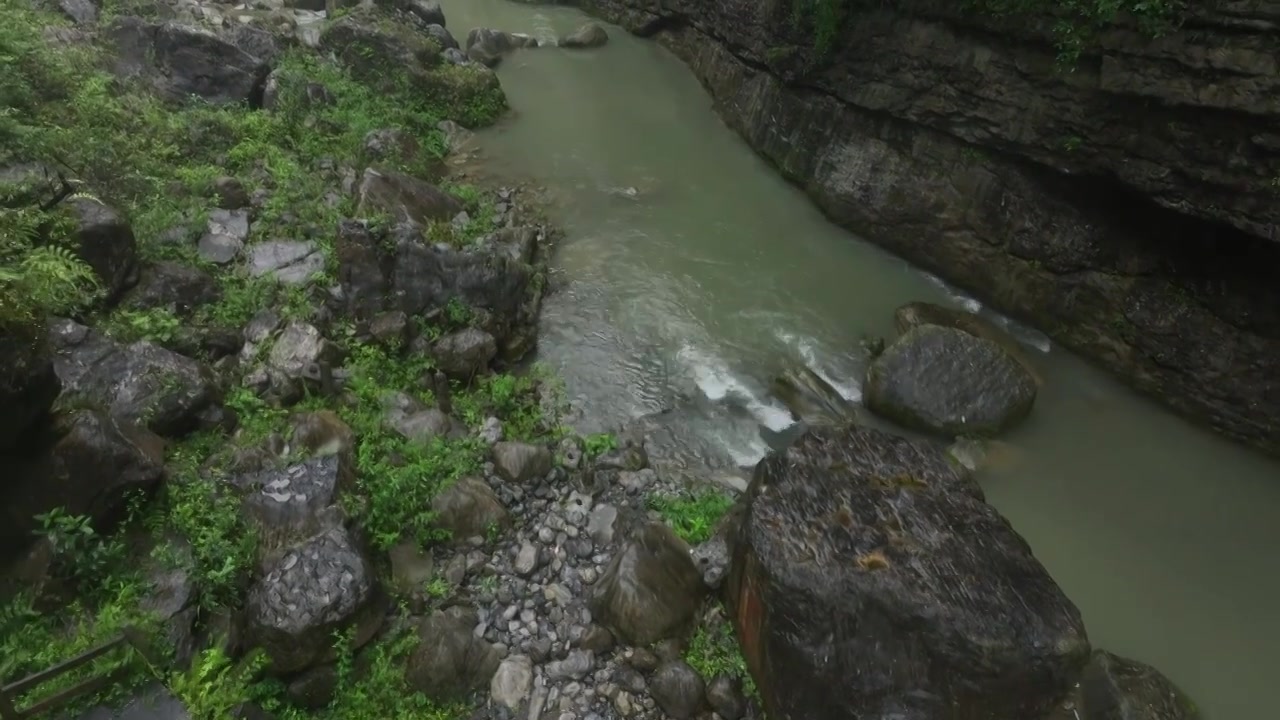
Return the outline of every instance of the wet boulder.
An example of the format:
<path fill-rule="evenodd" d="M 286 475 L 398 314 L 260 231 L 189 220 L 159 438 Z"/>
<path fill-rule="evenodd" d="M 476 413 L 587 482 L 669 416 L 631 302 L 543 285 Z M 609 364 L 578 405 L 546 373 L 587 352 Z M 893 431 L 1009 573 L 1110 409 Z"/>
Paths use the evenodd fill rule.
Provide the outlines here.
<path fill-rule="evenodd" d="M 434 221 L 448 220 L 464 209 L 461 202 L 455 197 L 431 184 L 400 172 L 367 168 L 358 190 L 358 213 L 366 216 L 378 214 L 389 215 L 397 221 L 424 225 Z"/>
<path fill-rule="evenodd" d="M 496 66 L 503 55 L 521 48 L 536 48 L 539 42 L 531 36 L 484 28 L 474 28 L 468 34 L 465 44 L 465 51 L 468 58 L 475 62 L 491 67 Z"/>
<path fill-rule="evenodd" d="M 220 300 L 222 293 L 217 281 L 208 273 L 187 263 L 162 261 L 143 269 L 139 282 L 125 298 L 124 305 L 140 309 L 165 308 L 178 315 L 187 315 L 195 308 Z"/>
<path fill-rule="evenodd" d="M 28 333 L 8 332 L 0 336 L 0 408 L 5 408 L 0 414 L 0 456 L 15 450 L 22 453 L 33 430 L 46 424 L 52 407 L 62 389 L 60 381 L 54 367 L 53 358 L 42 327 L 32 326 Z"/>
<path fill-rule="evenodd" d="M 573 32 L 560 38 L 558 42 L 560 47 L 579 49 L 601 47 L 609 40 L 607 32 L 599 23 L 590 22 L 583 25 Z"/>
<path fill-rule="evenodd" d="M 493 456 L 495 468 L 498 475 L 509 482 L 524 483 L 539 479 L 547 475 L 552 470 L 553 460 L 550 450 L 543 446 L 517 442 L 503 441 L 495 444 L 493 448 Z"/>
<path fill-rule="evenodd" d="M 138 281 L 138 253 L 136 240 L 130 225 L 119 212 L 99 200 L 78 194 L 64 201 L 63 206 L 71 213 L 76 225 L 73 235 L 77 253 L 99 278 L 107 302 L 113 302 Z"/>
<path fill-rule="evenodd" d="M 842 718 L 1042 718 L 1068 692 L 1091 652 L 1080 615 L 1007 521 L 985 502 L 978 484 L 946 458 L 941 447 L 862 427 L 812 429 L 786 450 L 772 453 L 758 464 L 744 507 L 730 536 L 732 561 L 726 592 L 743 650 L 770 716 Z"/>
<path fill-rule="evenodd" d="M 52 433 L 55 439 L 52 445 L 24 458 L 5 458 L 5 481 L 0 484 L 0 556 L 31 544 L 41 526 L 35 517 L 61 506 L 68 514 L 88 516 L 101 531 L 122 516 L 130 493 L 150 491 L 164 476 L 163 442 L 152 433 L 95 410 L 78 410 L 59 419 Z"/>
<path fill-rule="evenodd" d="M 426 26 L 424 32 L 433 40 L 438 43 L 443 51 L 459 49 L 459 44 L 450 31 L 448 31 L 444 25 L 438 24 L 431 24 Z"/>
<path fill-rule="evenodd" d="M 828 382 L 808 367 L 800 366 L 787 369 L 772 381 L 772 392 L 791 412 L 798 419 L 809 425 L 838 425 L 858 421 L 856 406 L 849 402 Z"/>
<path fill-rule="evenodd" d="M 706 694 L 707 701 L 716 714 L 725 720 L 740 720 L 747 712 L 747 703 L 741 680 L 721 673 L 707 683 Z"/>
<path fill-rule="evenodd" d="M 147 83 L 161 96 L 173 101 L 183 102 L 194 96 L 214 105 L 260 102 L 264 83 L 280 49 L 270 33 L 242 26 L 221 34 L 208 29 L 171 22 L 153 23 L 134 17 L 122 17 L 114 21 L 105 33 L 117 52 L 116 75 L 126 79 L 140 79 Z"/>
<path fill-rule="evenodd" d="M 1042 385 L 1042 379 L 1021 343 L 1008 333 L 977 314 L 926 302 L 912 302 L 899 307 L 894 314 L 895 323 L 898 333 L 902 334 L 919 325 L 934 325 L 953 328 L 996 343 L 1025 368 L 1038 385 Z"/>
<path fill-rule="evenodd" d="M 438 408 L 429 408 L 416 399 L 404 393 L 389 393 L 383 400 L 383 424 L 406 439 L 422 443 L 445 437 L 452 433 L 455 427 L 454 420 Z"/>
<path fill-rule="evenodd" d="M 1030 374 L 996 343 L 956 329 L 933 325 L 911 328 L 869 365 L 864 389 L 866 405 L 874 412 L 905 427 L 954 437 L 964 435 L 993 436 L 1012 427 L 1030 415 L 1036 396 L 1036 383 Z"/>
<path fill-rule="evenodd" d="M 405 0 L 405 9 L 424 24 L 431 25 L 446 26 L 446 18 L 438 0 Z"/>
<path fill-rule="evenodd" d="M 245 513 L 259 529 L 260 541 L 264 546 L 281 547 L 294 540 L 311 536 L 325 528 L 325 511 L 336 504 L 339 494 L 354 487 L 355 473 L 352 461 L 348 455 L 335 454 L 315 457 L 283 467 L 275 467 L 234 478 L 233 483 L 244 493 L 243 504 Z"/>
<path fill-rule="evenodd" d="M 70 320 L 57 320 L 51 324 L 49 338 L 55 352 L 54 366 L 65 392 L 105 409 L 125 421 L 138 423 L 161 435 L 174 437 L 220 425 L 225 420 L 221 406 L 222 393 L 210 368 L 200 362 L 165 349 L 148 341 L 141 341 L 128 345 L 119 344 L 100 333 Z"/>
<path fill-rule="evenodd" d="M 696 716 L 703 705 L 705 686 L 703 678 L 690 666 L 682 660 L 674 660 L 666 663 L 659 667 L 648 683 L 650 693 L 664 713 L 675 720 L 690 720 Z"/>
<path fill-rule="evenodd" d="M 349 69 L 356 78 L 378 89 L 393 90 L 398 82 L 406 77 L 412 82 L 428 72 L 438 61 L 441 48 L 431 42 L 411 24 L 394 20 L 374 8 L 362 8 L 345 15 L 327 24 L 320 36 L 319 45 L 322 51 L 332 54 Z"/>
<path fill-rule="evenodd" d="M 476 536 L 486 536 L 492 528 L 503 528 L 511 524 L 510 516 L 503 504 L 488 484 L 477 478 L 470 477 L 460 479 L 436 495 L 432 501 L 432 509 L 435 515 L 435 527 L 448 531 L 456 541 Z"/>
<path fill-rule="evenodd" d="M 442 611 L 436 611 L 421 621 L 418 628 L 419 644 L 409 658 L 405 671 L 405 678 L 410 687 L 434 699 L 445 700 L 460 699 L 490 684 L 500 664 L 500 658 L 497 649 L 473 632 L 477 624 L 477 615 L 473 609 L 455 606 Z"/>
<path fill-rule="evenodd" d="M 701 574 L 691 558 L 689 546 L 662 523 L 647 523 L 627 540 L 595 585 L 590 600 L 592 611 L 599 621 L 628 643 L 640 646 L 679 636 L 691 628 L 706 593 Z"/>
<path fill-rule="evenodd" d="M 250 590 L 245 610 L 249 636 L 266 651 L 271 661 L 270 670 L 276 674 L 293 673 L 333 658 L 333 634 L 356 626 L 354 646 L 359 647 L 369 640 L 381 621 L 381 610 L 377 605 L 372 570 L 344 529 L 332 528 L 292 548 L 268 567 L 264 575 Z"/>
<path fill-rule="evenodd" d="M 1082 674 L 1074 707 L 1080 712 L 1079 720 L 1197 720 L 1200 715 L 1193 702 L 1162 673 L 1145 664 L 1098 649 Z"/>
<path fill-rule="evenodd" d="M 384 310 L 390 287 L 389 270 L 390 260 L 383 251 L 380 240 L 364 221 L 349 219 L 339 221 L 334 250 L 338 263 L 338 279 L 343 291 L 347 312 L 358 319 L 368 321 Z"/>
<path fill-rule="evenodd" d="M 450 376 L 461 379 L 469 379 L 487 370 L 490 364 L 497 355 L 497 343 L 492 335 L 480 329 L 468 327 L 442 336 L 432 345 L 432 355 L 436 366 Z"/>

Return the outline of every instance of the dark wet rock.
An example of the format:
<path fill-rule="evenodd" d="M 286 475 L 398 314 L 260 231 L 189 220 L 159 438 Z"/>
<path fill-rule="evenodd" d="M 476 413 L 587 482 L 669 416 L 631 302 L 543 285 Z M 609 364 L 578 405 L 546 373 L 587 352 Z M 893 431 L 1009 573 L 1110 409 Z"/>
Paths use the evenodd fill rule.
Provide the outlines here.
<path fill-rule="evenodd" d="M 244 186 L 236 177 L 222 176 L 215 180 L 213 186 L 215 199 L 218 207 L 223 209 L 232 210 L 244 208 L 250 205 L 250 197 Z"/>
<path fill-rule="evenodd" d="M 605 627 L 592 624 L 578 641 L 578 647 L 602 656 L 612 650 L 615 644 L 615 640 L 611 632 Z"/>
<path fill-rule="evenodd" d="M 130 226 L 120 213 L 96 199 L 81 195 L 68 198 L 63 204 L 77 223 L 73 237 L 76 244 L 76 252 L 94 272 L 100 280 L 107 302 L 113 302 L 138 281 L 138 255 L 136 239 Z"/>
<path fill-rule="evenodd" d="M 403 345 L 408 339 L 410 330 L 409 318 L 404 312 L 396 310 L 379 313 L 372 318 L 369 324 L 369 334 L 375 340 L 385 345 L 396 347 Z"/>
<path fill-rule="evenodd" d="M 57 6 L 66 16 L 77 24 L 82 25 L 92 24 L 96 22 L 100 13 L 100 3 L 95 0 L 57 0 Z"/>
<path fill-rule="evenodd" d="M 397 221 L 425 224 L 435 221 L 447 220 L 463 210 L 461 202 L 450 194 L 427 182 L 402 173 L 390 170 L 365 169 L 358 193 L 359 206 L 357 212 L 362 215 L 387 214 Z"/>
<path fill-rule="evenodd" d="M 398 128 L 383 128 L 370 131 L 364 138 L 363 145 L 366 156 L 373 160 L 397 160 L 403 162 L 412 161 L 420 152 L 419 142 L 410 133 Z"/>
<path fill-rule="evenodd" d="M 376 606 L 372 571 L 345 531 L 340 528 L 332 528 L 291 549 L 268 568 L 264 576 L 251 588 L 246 605 L 249 636 L 269 654 L 272 672 L 279 674 L 295 672 L 328 660 L 333 656 L 333 633 L 357 626 L 353 646 L 359 647 L 369 640 L 381 621 L 381 614 Z"/>
<path fill-rule="evenodd" d="M 912 302 L 897 308 L 894 315 L 895 323 L 899 333 L 904 334 L 913 328 L 922 325 L 935 325 L 953 328 L 996 343 L 1025 368 L 1039 386 L 1043 382 L 1035 366 L 1019 341 L 1003 330 L 977 314 L 926 302 Z"/>
<path fill-rule="evenodd" d="M 1200 715 L 1194 704 L 1184 693 L 1159 671 L 1145 664 L 1098 650 L 1084 670 L 1077 693 L 1076 708 L 1081 712 L 1079 720 L 1197 720 Z"/>
<path fill-rule="evenodd" d="M 262 86 L 280 49 L 270 33 L 242 26 L 228 32 L 216 33 L 207 29 L 170 22 L 156 24 L 134 17 L 122 17 L 113 22 L 106 33 L 117 51 L 116 74 L 124 78 L 141 78 L 162 96 L 174 101 L 185 102 L 193 95 L 215 106 L 260 101 Z"/>
<path fill-rule="evenodd" d="M 573 32 L 560 38 L 558 43 L 560 47 L 580 49 L 585 48 L 593 48 L 603 46 L 609 39 L 606 31 L 600 24 L 593 22 L 588 22 Z"/>
<path fill-rule="evenodd" d="M 320 50 L 334 54 L 352 73 L 356 78 L 379 89 L 393 90 L 396 83 L 407 77 L 412 84 L 423 81 L 437 62 L 441 48 L 418 31 L 414 24 L 396 21 L 374 10 L 357 10 L 329 23 L 322 32 L 320 39 Z M 385 71 L 390 67 L 398 69 L 394 74 Z"/>
<path fill-rule="evenodd" d="M 504 528 L 510 524 L 510 516 L 503 504 L 488 484 L 477 478 L 462 478 L 440 492 L 432 501 L 432 509 L 435 514 L 434 525 L 449 532 L 456 541 L 476 536 L 486 536 L 494 528 Z"/>
<path fill-rule="evenodd" d="M 5 481 L 0 487 L 0 555 L 6 555 L 31 543 L 41 526 L 34 516 L 62 507 L 68 514 L 88 516 L 102 532 L 123 516 L 130 492 L 149 492 L 164 476 L 163 442 L 153 434 L 95 410 L 78 410 L 61 418 L 53 430 L 55 440 L 51 447 L 28 458 L 5 458 Z"/>
<path fill-rule="evenodd" d="M 91 329 L 69 320 L 57 320 L 50 325 L 50 341 L 55 351 L 55 369 L 62 383 L 64 395 L 70 394 L 109 410 L 112 414 L 128 422 L 136 422 L 163 436 L 180 436 L 196 430 L 211 428 L 221 423 L 221 391 L 211 370 L 201 363 L 145 341 L 122 345 Z"/>
<path fill-rule="evenodd" d="M 221 289 L 216 280 L 208 273 L 187 263 L 161 261 L 152 266 L 144 268 L 137 284 L 124 300 L 126 305 L 142 309 L 157 308 L 167 308 L 179 315 L 186 315 L 195 308 L 220 300 L 222 295 Z"/>
<path fill-rule="evenodd" d="M 324 409 L 296 414 L 291 420 L 291 429 L 290 444 L 292 448 L 301 450 L 309 454 L 322 456 L 339 454 L 348 456 L 355 451 L 355 435 L 351 428 L 333 410 Z"/>
<path fill-rule="evenodd" d="M 456 378 L 468 379 L 485 372 L 497 354 L 497 343 L 492 335 L 480 329 L 468 327 L 442 336 L 432 345 L 432 355 L 436 366 L 447 374 Z"/>
<path fill-rule="evenodd" d="M 232 481 L 246 494 L 243 501 L 245 513 L 259 527 L 261 544 L 279 548 L 290 541 L 317 534 L 324 526 L 323 512 L 336 503 L 341 492 L 354 489 L 355 475 L 350 456 L 335 454 L 320 456 L 283 467 L 270 468 L 255 474 L 237 477 Z"/>
<path fill-rule="evenodd" d="M 454 430 L 454 421 L 439 409 L 427 407 L 417 400 L 404 393 L 392 393 L 383 398 L 384 416 L 384 424 L 402 436 L 415 442 L 426 443 L 434 439 L 446 436 Z"/>
<path fill-rule="evenodd" d="M 201 259 L 207 262 L 222 265 L 228 264 L 237 258 L 243 249 L 249 234 L 249 211 L 244 209 L 236 210 L 215 209 L 209 213 L 206 231 L 198 241 L 197 250 Z"/>
<path fill-rule="evenodd" d="M 691 667 L 683 661 L 667 662 L 660 667 L 649 680 L 649 691 L 663 712 L 675 720 L 690 720 L 696 716 L 703 705 L 705 689 L 703 678 Z"/>
<path fill-rule="evenodd" d="M 594 615 L 621 639 L 633 645 L 646 645 L 678 635 L 689 629 L 706 593 L 699 570 L 690 558 L 688 545 L 662 523 L 648 523 L 623 545 L 593 588 L 590 602 Z"/>
<path fill-rule="evenodd" d="M 627 437 L 622 437 L 619 446 L 598 456 L 594 462 L 594 467 L 599 470 L 639 471 L 648 467 L 648 457 L 643 443 Z"/>
<path fill-rule="evenodd" d="M 771 717 L 1041 717 L 1064 696 L 1088 658 L 1089 645 L 1080 615 L 1006 520 L 984 501 L 980 487 L 946 458 L 941 447 L 859 427 L 810 430 L 786 451 L 772 453 L 758 464 L 747 502 L 731 538 L 732 564 L 726 592 L 746 657 Z"/>
<path fill-rule="evenodd" d="M 707 683 L 706 692 L 707 701 L 716 714 L 724 720 L 740 720 L 747 712 L 747 703 L 740 680 L 721 674 L 712 679 Z"/>
<path fill-rule="evenodd" d="M 516 713 L 528 699 L 532 688 L 533 678 L 533 663 L 528 655 L 512 655 L 501 662 L 490 683 L 490 695 L 492 702 Z"/>
<path fill-rule="evenodd" d="M 498 475 L 509 482 L 524 483 L 541 478 L 552 470 L 552 459 L 550 451 L 544 446 L 505 441 L 496 443 L 493 448 L 494 465 Z"/>
<path fill-rule="evenodd" d="M 286 690 L 286 696 L 293 705 L 310 710 L 317 710 L 328 706 L 334 698 L 340 679 L 336 666 L 329 664 L 307 669 L 288 683 Z"/>
<path fill-rule="evenodd" d="M 532 347 L 541 292 L 533 267 L 473 248 L 461 249 L 427 243 L 417 228 L 399 225 L 388 235 L 371 231 L 366 224 L 346 219 L 340 223 L 337 241 L 338 274 L 348 310 L 359 319 L 367 320 L 383 310 L 397 309 L 412 317 L 441 311 L 452 301 L 461 302 L 475 311 L 482 329 L 494 336 L 504 360 L 515 360 Z"/>
<path fill-rule="evenodd" d="M 456 606 L 443 611 L 437 611 L 421 621 L 418 628 L 420 643 L 407 662 L 405 677 L 410 687 L 430 697 L 445 700 L 459 699 L 489 685 L 500 663 L 498 652 L 493 646 L 473 633 L 477 618 L 474 610 Z"/>
<path fill-rule="evenodd" d="M 437 123 L 437 129 L 443 133 L 446 147 L 449 153 L 456 153 L 464 149 L 469 142 L 474 138 L 474 133 L 456 122 L 451 120 L 443 120 Z"/>
<path fill-rule="evenodd" d="M 468 34 L 465 44 L 466 56 L 473 61 L 491 67 L 497 65 L 503 55 L 520 48 L 533 48 L 538 46 L 537 40 L 531 36 L 484 28 L 474 28 Z"/>
<path fill-rule="evenodd" d="M 791 412 L 795 417 L 809 425 L 838 425 L 858 421 L 856 406 L 848 401 L 828 382 L 808 367 L 800 366 L 787 369 L 773 380 L 771 389 L 773 393 Z"/>
<path fill-rule="evenodd" d="M 405 0 L 405 9 L 427 25 L 437 25 L 443 27 L 447 25 L 444 13 L 438 0 Z"/>
<path fill-rule="evenodd" d="M 401 593 L 410 594 L 419 591 L 436 576 L 434 559 L 431 553 L 420 548 L 417 542 L 411 540 L 402 542 L 392 547 L 388 553 L 391 565 L 391 576 L 393 584 Z"/>
<path fill-rule="evenodd" d="M 249 249 L 248 271 L 251 276 L 258 277 L 270 274 L 281 283 L 287 285 L 300 285 L 310 282 L 313 276 L 324 271 L 325 257 L 313 241 L 291 241 L 277 240 L 254 244 Z"/>
<path fill-rule="evenodd" d="M 923 325 L 910 330 L 891 345 L 869 366 L 865 386 L 866 405 L 874 412 L 905 427 L 952 436 L 967 435 L 990 436 L 1008 429 L 1024 419 L 1030 413 L 1036 397 L 1036 382 L 1021 365 L 996 344 L 963 331 L 934 325 Z"/>
<path fill-rule="evenodd" d="M 29 336 L 14 332 L 0 336 L 0 407 L 5 409 L 0 414 L 0 457 L 14 450 L 22 451 L 29 447 L 30 436 L 48 423 L 50 410 L 62 389 L 61 382 L 55 370 L 52 353 L 42 327 L 32 327 Z"/>
<path fill-rule="evenodd" d="M 430 24 L 423 30 L 430 38 L 438 43 L 442 50 L 456 49 L 460 48 L 459 44 L 452 34 L 444 25 L 438 24 Z"/>

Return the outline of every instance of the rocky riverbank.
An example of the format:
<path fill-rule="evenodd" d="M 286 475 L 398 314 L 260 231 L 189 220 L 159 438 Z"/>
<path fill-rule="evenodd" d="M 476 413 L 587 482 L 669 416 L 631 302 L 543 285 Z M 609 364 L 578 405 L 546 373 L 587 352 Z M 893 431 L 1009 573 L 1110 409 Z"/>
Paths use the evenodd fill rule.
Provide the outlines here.
<path fill-rule="evenodd" d="M 172 717 L 600 719 L 895 716 L 913 718 L 1042 717 L 1182 719 L 1192 707 L 1156 670 L 1090 648 L 1079 614 L 946 446 L 858 426 L 859 415 L 808 373 L 780 380 L 811 427 L 760 463 L 746 488 L 690 466 L 668 473 L 658 445 L 662 419 L 646 418 L 613 434 L 582 437 L 560 424 L 563 401 L 554 377 L 528 364 L 556 231 L 544 218 L 537 188 L 459 181 L 470 132 L 499 118 L 506 102 L 492 67 L 510 52 L 607 52 L 608 31 L 589 24 L 547 49 L 518 32 L 476 27 L 459 42 L 437 3 L 421 0 L 338 8 L 179 2 L 55 2 L 59 14 L 33 11 L 20 0 L 0 0 L 10 24 L 0 35 L 17 123 L 0 126 L 13 147 L 0 172 L 4 229 L 15 228 L 1 273 L 5 423 L 0 429 L 0 461 L 12 471 L 1 492 L 0 679 L 37 673 L 134 627 L 153 653 L 116 656 L 13 698 L 21 708 L 84 677 L 114 670 L 126 681 L 88 716 L 101 717 L 139 685 Z M 1032 414 L 1039 375 L 1001 335 L 970 317 L 917 303 L 899 310 L 900 334 L 869 368 L 868 405 L 902 426 L 948 439 L 997 434 Z"/>
<path fill-rule="evenodd" d="M 1274 207 L 1280 160 L 1274 139 L 1275 30 L 1280 18 L 1274 3 L 1187 4 L 1187 18 L 1148 19 L 1162 35 L 1151 41 L 1135 18 L 1103 19 L 1100 31 L 1089 17 L 1057 16 L 1035 4 L 903 2 L 745 2 L 585 0 L 581 7 L 645 36 L 653 36 L 683 59 L 706 86 L 725 121 L 786 176 L 804 188 L 832 220 L 1038 328 L 1181 413 L 1272 454 L 1280 452 L 1280 316 L 1272 268 L 1280 256 Z"/>

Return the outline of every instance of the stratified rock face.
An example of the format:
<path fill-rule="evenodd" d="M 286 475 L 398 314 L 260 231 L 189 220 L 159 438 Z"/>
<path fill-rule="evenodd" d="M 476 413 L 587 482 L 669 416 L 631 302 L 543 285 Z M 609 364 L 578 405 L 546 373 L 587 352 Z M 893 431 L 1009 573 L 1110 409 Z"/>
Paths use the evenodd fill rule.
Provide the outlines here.
<path fill-rule="evenodd" d="M 1049 21 L 1001 20 L 940 0 L 850 4 L 836 47 L 819 58 L 811 30 L 790 20 L 790 4 L 731 0 L 584 0 L 584 7 L 641 34 L 655 34 L 688 64 L 709 90 L 726 122 L 789 178 L 801 185 L 834 221 L 976 295 L 995 308 L 1027 319 L 1055 340 L 1107 366 L 1140 390 L 1233 437 L 1280 454 L 1280 286 L 1273 273 L 1280 261 L 1280 210 L 1271 181 L 1280 174 L 1276 62 L 1270 46 L 1280 14 L 1273 3 L 1196 8 L 1196 21 L 1151 42 L 1126 29 L 1105 33 L 1071 74 L 1057 69 Z"/>
<path fill-rule="evenodd" d="M 690 557 L 689 547 L 663 523 L 652 523 L 645 526 L 621 548 L 595 586 L 591 600 L 593 613 L 617 635 L 633 645 L 642 646 L 679 635 L 690 627 L 706 593 L 700 572 Z"/>
<path fill-rule="evenodd" d="M 952 436 L 970 435 L 987 436 L 996 435 L 1024 419 L 1031 411 L 1036 395 L 1036 385 L 1029 373 L 997 344 L 960 330 L 933 325 L 923 325 L 911 329 L 888 348 L 869 366 L 864 390 L 867 406 L 875 412 L 910 428 Z"/>
<path fill-rule="evenodd" d="M 332 528 L 286 552 L 250 590 L 246 610 L 250 638 L 270 655 L 272 673 L 283 674 L 298 671 L 324 661 L 333 654 L 333 633 L 373 616 L 374 593 L 372 573 L 365 559 L 355 547 L 344 529 Z M 356 645 L 367 642 L 373 631 L 366 627 L 356 633 Z"/>
<path fill-rule="evenodd" d="M 1082 713 L 1081 720 L 1196 720 L 1200 716 L 1191 700 L 1165 676 L 1150 666 L 1099 650 L 1085 669 L 1080 682 L 1078 708 Z"/>
<path fill-rule="evenodd" d="M 107 31 L 118 52 L 117 74 L 126 78 L 141 78 L 163 96 L 176 101 L 185 101 L 193 95 L 205 101 L 220 105 L 260 100 L 263 85 L 278 51 L 274 40 L 268 33 L 245 27 L 237 28 L 235 33 L 218 34 L 206 29 L 172 23 L 153 24 L 135 17 L 123 17 L 115 21 Z"/>
<path fill-rule="evenodd" d="M 80 410 L 60 420 L 57 429 L 61 436 L 52 447 L 32 458 L 18 459 L 5 458 L 5 480 L 0 485 L 0 557 L 31 543 L 41 525 L 34 517 L 62 506 L 69 514 L 88 516 L 103 530 L 102 524 L 119 518 L 125 507 L 129 491 L 149 491 L 164 475 L 163 442 L 151 433 L 117 421 L 105 413 L 91 410 Z"/>
<path fill-rule="evenodd" d="M 1079 613 L 1036 560 L 1025 542 L 984 499 L 978 485 L 946 460 L 940 448 L 866 428 L 811 430 L 787 450 L 768 455 L 757 467 L 744 510 L 731 536 L 732 566 L 727 592 L 746 656 L 771 717 L 860 719 L 871 717 L 947 720 L 978 718 L 1038 718 L 1065 695 L 1088 658 L 1089 645 Z"/>
<path fill-rule="evenodd" d="M 106 409 L 122 420 L 138 423 L 163 436 L 178 436 L 197 430 L 212 427 L 221 422 L 221 391 L 211 370 L 202 363 L 145 341 L 122 345 L 91 329 L 69 320 L 57 320 L 50 325 L 50 341 L 55 351 L 54 366 L 65 391 Z"/>

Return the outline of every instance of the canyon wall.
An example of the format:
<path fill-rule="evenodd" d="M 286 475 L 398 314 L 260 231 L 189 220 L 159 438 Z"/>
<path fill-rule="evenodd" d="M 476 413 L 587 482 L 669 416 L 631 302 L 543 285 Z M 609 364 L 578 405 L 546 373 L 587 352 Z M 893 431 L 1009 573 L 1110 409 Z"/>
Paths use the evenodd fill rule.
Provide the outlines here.
<path fill-rule="evenodd" d="M 917 0 L 876 3 L 849 0 L 837 40 L 821 52 L 809 22 L 796 20 L 789 0 L 583 0 L 586 10 L 644 36 L 654 36 L 684 60 L 707 88 L 724 120 L 788 178 L 805 188 L 832 220 L 1031 324 L 1185 415 L 1272 454 L 1280 454 L 1280 30 L 1280 2 L 1220 2 L 1154 39 L 1123 22 L 1099 33 L 1067 67 L 1060 61 L 1050 18 L 999 18 L 958 9 L 962 3 Z"/>

